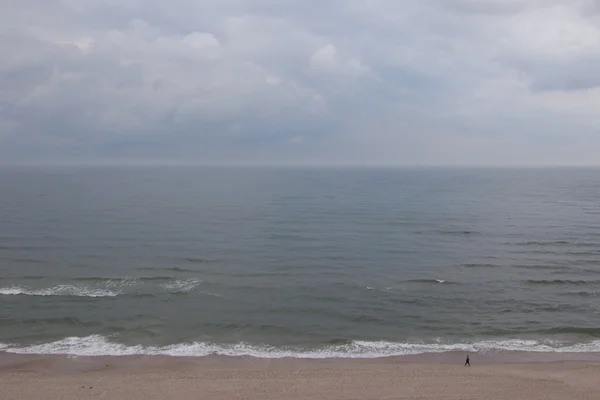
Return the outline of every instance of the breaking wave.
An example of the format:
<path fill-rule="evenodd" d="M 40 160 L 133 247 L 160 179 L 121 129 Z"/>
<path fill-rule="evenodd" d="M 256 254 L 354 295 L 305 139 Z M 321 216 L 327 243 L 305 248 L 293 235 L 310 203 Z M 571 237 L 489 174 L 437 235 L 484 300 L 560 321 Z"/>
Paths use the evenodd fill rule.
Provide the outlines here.
<path fill-rule="evenodd" d="M 482 341 L 471 343 L 439 344 L 355 341 L 344 341 L 315 349 L 306 349 L 287 347 L 276 347 L 268 345 L 254 345 L 242 343 L 228 345 L 200 342 L 176 344 L 165 346 L 144 346 L 140 345 L 130 346 L 115 342 L 104 336 L 94 335 L 85 337 L 71 337 L 52 342 L 24 347 L 17 347 L 0 343 L 0 348 L 9 353 L 87 356 L 163 355 L 184 357 L 217 355 L 230 356 L 248 356 L 260 358 L 305 358 L 312 359 L 335 358 L 380 358 L 384 357 L 460 351 L 476 353 L 481 352 L 507 351 L 577 353 L 600 352 L 600 341 L 576 344 L 565 344 L 553 341 L 521 340 L 516 339 L 493 341 Z"/>
<path fill-rule="evenodd" d="M 20 295 L 39 296 L 64 296 L 87 297 L 113 297 L 118 296 L 121 292 L 105 289 L 90 288 L 85 286 L 69 285 L 58 285 L 53 287 L 42 289 L 33 289 L 17 286 L 4 288 L 0 288 L 0 295 L 10 296 L 8 295 L 16 296 Z"/>
<path fill-rule="evenodd" d="M 163 286 L 164 288 L 172 293 L 184 293 L 192 291 L 195 287 L 199 285 L 202 281 L 195 279 L 186 279 L 184 280 L 177 280 L 171 283 L 165 284 Z"/>
<path fill-rule="evenodd" d="M 174 294 L 192 292 L 202 281 L 195 279 L 175 279 L 168 277 L 159 276 L 157 277 L 123 278 L 100 278 L 96 277 L 86 278 L 75 278 L 74 282 L 82 282 L 77 284 L 61 284 L 45 288 L 32 288 L 28 286 L 17 285 L 0 288 L 0 296 L 65 296 L 98 298 L 103 297 L 114 297 L 127 294 L 134 295 L 138 295 L 154 287 L 158 287 L 160 291 Z M 145 286 L 155 282 L 159 285 L 157 286 Z"/>

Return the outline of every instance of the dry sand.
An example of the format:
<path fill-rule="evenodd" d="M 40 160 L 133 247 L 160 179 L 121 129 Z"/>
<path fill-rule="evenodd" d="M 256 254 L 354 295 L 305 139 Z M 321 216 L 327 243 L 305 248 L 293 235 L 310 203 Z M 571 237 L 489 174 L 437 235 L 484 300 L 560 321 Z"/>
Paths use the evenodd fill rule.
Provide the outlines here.
<path fill-rule="evenodd" d="M 600 399 L 600 363 L 595 359 L 573 361 L 574 357 L 565 356 L 562 361 L 548 359 L 543 362 L 530 362 L 527 357 L 520 356 L 517 362 L 473 357 L 473 367 L 462 367 L 462 355 L 446 355 L 365 360 L 271 360 L 244 358 L 207 357 L 201 358 L 139 357 L 87 357 L 71 358 L 55 356 L 19 356 L 0 353 L 0 399 L 116 399 L 144 400 L 159 399 L 278 399 L 442 399 L 463 400 L 476 399 L 537 400 Z"/>

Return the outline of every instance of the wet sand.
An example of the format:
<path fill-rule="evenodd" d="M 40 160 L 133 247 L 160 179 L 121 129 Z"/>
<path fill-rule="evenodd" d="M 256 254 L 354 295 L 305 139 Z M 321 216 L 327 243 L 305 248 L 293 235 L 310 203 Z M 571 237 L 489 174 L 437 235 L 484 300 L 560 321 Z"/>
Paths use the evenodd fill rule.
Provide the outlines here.
<path fill-rule="evenodd" d="M 243 357 L 215 357 L 187 358 L 138 356 L 116 357 L 78 357 L 19 355 L 0 353 L 1 399 L 7 399 L 144 399 L 261 399 L 422 399 L 561 400 L 597 400 L 600 392 L 600 357 L 596 354 L 526 354 L 472 355 L 472 367 L 463 367 L 464 354 L 452 353 L 365 360 L 324 359 L 319 360 L 283 359 L 272 360 Z"/>

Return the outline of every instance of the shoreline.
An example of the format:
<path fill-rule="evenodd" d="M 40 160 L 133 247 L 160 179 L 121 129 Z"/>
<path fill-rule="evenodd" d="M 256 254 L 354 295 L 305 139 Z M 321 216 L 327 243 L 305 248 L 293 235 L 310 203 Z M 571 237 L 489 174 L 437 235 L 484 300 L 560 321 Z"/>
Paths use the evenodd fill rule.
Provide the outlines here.
<path fill-rule="evenodd" d="M 59 399 L 68 400 L 96 398 L 146 400 L 173 398 L 179 399 L 256 400 L 304 399 L 308 400 L 361 399 L 428 399 L 467 400 L 483 399 L 496 400 L 596 400 L 600 385 L 597 378 L 600 373 L 600 354 L 558 355 L 532 361 L 527 354 L 512 355 L 501 357 L 472 354 L 472 367 L 463 367 L 464 353 L 448 353 L 368 359 L 261 359 L 249 357 L 212 356 L 200 357 L 140 356 L 90 356 L 76 357 L 49 355 L 20 355 L 0 352 L 0 372 L 3 399 Z"/>
<path fill-rule="evenodd" d="M 209 355 L 205 356 L 135 355 L 96 355 L 88 356 L 61 354 L 24 354 L 12 353 L 0 350 L 0 374 L 13 371 L 46 372 L 92 372 L 106 369 L 136 371 L 143 372 L 147 369 L 161 369 L 205 367 L 224 368 L 240 368 L 246 365 L 263 366 L 284 365 L 288 366 L 333 365 L 351 364 L 360 365 L 428 365 L 463 366 L 466 355 L 470 355 L 473 366 L 481 366 L 519 364 L 593 363 L 600 363 L 600 352 L 584 353 L 549 353 L 511 351 L 482 353 L 457 351 L 408 355 L 400 355 L 372 358 L 297 358 L 293 357 L 267 358 L 248 356 Z"/>

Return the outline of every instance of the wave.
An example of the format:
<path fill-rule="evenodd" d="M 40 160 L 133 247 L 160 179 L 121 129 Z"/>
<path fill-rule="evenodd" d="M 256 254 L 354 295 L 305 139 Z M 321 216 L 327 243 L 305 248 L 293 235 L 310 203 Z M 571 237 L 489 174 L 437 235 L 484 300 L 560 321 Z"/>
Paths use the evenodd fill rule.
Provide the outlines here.
<path fill-rule="evenodd" d="M 198 294 L 200 294 L 213 297 L 217 297 L 226 299 L 230 299 L 229 297 L 216 293 L 204 291 L 199 291 Z"/>
<path fill-rule="evenodd" d="M 129 285 L 137 283 L 139 281 L 145 282 L 146 281 L 158 281 L 171 280 L 175 279 L 171 276 L 148 276 L 144 277 L 126 277 L 122 278 L 114 277 L 85 277 L 73 278 L 74 281 L 91 282 L 99 282 L 113 284 L 113 283 L 124 284 L 129 284 Z"/>
<path fill-rule="evenodd" d="M 591 242 L 583 242 L 575 240 L 551 240 L 547 241 L 529 241 L 513 243 L 508 243 L 506 244 L 517 246 L 534 246 L 538 247 L 553 246 L 560 246 L 583 247 L 590 247 L 594 248 L 597 247 L 597 243 Z"/>
<path fill-rule="evenodd" d="M 0 250 L 23 250 L 27 251 L 38 250 L 43 250 L 52 249 L 63 248 L 66 246 L 57 246 L 37 245 L 0 245 Z"/>
<path fill-rule="evenodd" d="M 38 280 L 47 278 L 48 277 L 37 275 L 28 275 L 26 276 L 16 277 L 16 279 L 29 280 Z"/>
<path fill-rule="evenodd" d="M 119 278 L 87 277 L 73 278 L 72 281 L 81 282 L 76 284 L 61 284 L 46 288 L 33 288 L 26 286 L 13 285 L 13 286 L 0 288 L 0 296 L 62 296 L 85 297 L 114 297 L 127 294 L 135 296 L 142 295 L 152 296 L 156 293 L 144 293 L 135 290 L 144 288 L 146 284 L 150 285 L 154 281 L 163 292 L 176 293 L 185 293 L 191 291 L 203 281 L 195 279 L 175 279 L 174 277 L 162 276 L 151 276 L 149 277 L 131 277 Z M 208 292 L 204 294 L 220 297 L 221 295 Z"/>
<path fill-rule="evenodd" d="M 11 296 L 27 295 L 30 296 L 63 296 L 86 297 L 117 297 L 121 292 L 106 289 L 90 288 L 85 286 L 67 285 L 58 285 L 53 287 L 42 289 L 31 289 L 24 287 L 17 286 L 2 288 L 0 288 L 0 295 Z"/>
<path fill-rule="evenodd" d="M 100 322 L 88 320 L 83 320 L 79 318 L 71 316 L 65 316 L 67 317 L 43 318 L 27 318 L 23 319 L 19 318 L 14 318 L 3 320 L 8 323 L 13 323 L 21 325 L 50 325 L 54 324 L 63 326 L 67 325 L 72 326 L 99 326 L 103 324 Z"/>
<path fill-rule="evenodd" d="M 464 236 L 481 235 L 481 232 L 468 230 L 438 230 L 437 233 L 449 235 L 459 235 Z"/>
<path fill-rule="evenodd" d="M 169 268 L 165 268 L 165 270 L 177 272 L 196 272 L 195 270 L 179 267 L 171 267 Z"/>
<path fill-rule="evenodd" d="M 600 337 L 600 328 L 578 327 L 564 327 L 560 328 L 554 328 L 542 331 L 539 333 L 552 335 L 557 334 L 565 334 L 584 335 L 592 337 Z"/>
<path fill-rule="evenodd" d="M 195 287 L 199 285 L 202 281 L 195 279 L 187 279 L 183 280 L 177 280 L 172 283 L 164 284 L 163 287 L 172 293 L 184 293 L 192 291 Z"/>
<path fill-rule="evenodd" d="M 535 255 L 556 255 L 574 257 L 588 257 L 600 255 L 600 250 L 595 249 L 591 249 L 586 251 L 565 251 L 558 249 L 554 249 L 550 248 L 542 250 L 540 247 L 540 249 L 520 250 L 511 250 L 510 253 L 515 254 L 522 255 L 526 254 Z"/>
<path fill-rule="evenodd" d="M 600 295 L 600 291 L 591 292 L 587 291 L 582 291 L 578 292 L 573 292 L 565 293 L 562 295 L 566 296 L 570 296 L 589 297 L 599 297 Z"/>
<path fill-rule="evenodd" d="M 600 281 L 596 280 L 589 281 L 587 280 L 573 280 L 557 279 L 552 280 L 526 280 L 525 282 L 530 285 L 595 285 L 600 284 Z"/>
<path fill-rule="evenodd" d="M 499 267 L 499 265 L 487 263 L 466 263 L 468 264 L 463 264 L 463 267 L 468 268 L 495 268 Z"/>
<path fill-rule="evenodd" d="M 514 243 L 510 243 L 510 244 L 518 246 L 548 246 L 567 245 L 572 244 L 571 242 L 563 240 L 557 240 L 555 241 L 531 241 Z"/>
<path fill-rule="evenodd" d="M 186 261 L 192 263 L 198 264 L 202 264 L 215 263 L 219 261 L 215 260 L 205 259 L 199 258 L 195 258 L 191 257 L 189 258 L 185 258 Z"/>
<path fill-rule="evenodd" d="M 166 346 L 144 346 L 140 345 L 130 346 L 115 342 L 104 336 L 93 335 L 85 337 L 71 337 L 53 342 L 22 347 L 18 347 L 0 343 L 0 348 L 9 353 L 87 356 L 163 355 L 184 357 L 217 355 L 230 356 L 248 356 L 267 359 L 284 358 L 322 359 L 329 358 L 378 358 L 396 356 L 459 351 L 475 353 L 505 351 L 539 352 L 544 353 L 579 353 L 600 352 L 600 340 L 586 343 L 568 344 L 553 341 L 523 340 L 516 339 L 452 344 L 404 343 L 380 341 L 373 342 L 344 340 L 340 339 L 326 346 L 314 349 L 306 349 L 290 347 L 278 347 L 267 345 L 254 345 L 245 343 L 229 344 L 231 345 L 200 342 L 175 344 Z"/>
<path fill-rule="evenodd" d="M 21 263 L 30 264 L 43 264 L 46 262 L 38 259 L 24 258 L 11 258 L 11 262 Z"/>
<path fill-rule="evenodd" d="M 455 284 L 452 282 L 448 282 L 447 280 L 433 279 L 416 279 L 414 280 L 407 280 L 403 282 L 408 283 L 412 283 L 431 284 Z"/>
<path fill-rule="evenodd" d="M 541 270 L 562 271 L 572 271 L 572 269 L 563 265 L 540 264 L 517 264 L 512 266 L 512 267 L 521 269 L 536 270 Z"/>
<path fill-rule="evenodd" d="M 435 234 L 455 236 L 475 236 L 482 235 L 482 233 L 478 231 L 466 230 L 453 230 L 449 229 L 451 230 L 442 230 L 420 231 L 415 231 L 414 233 L 419 235 L 426 234 Z"/>
<path fill-rule="evenodd" d="M 178 267 L 162 267 L 164 268 L 158 267 L 138 267 L 140 268 L 136 268 L 136 270 L 143 271 L 163 271 L 184 272 L 197 272 L 197 271 L 190 269 Z"/>
<path fill-rule="evenodd" d="M 365 290 L 370 291 L 375 291 L 375 290 L 387 292 L 393 291 L 400 288 L 402 284 L 409 284 L 432 285 L 461 285 L 455 282 L 450 282 L 446 280 L 436 279 L 415 279 L 413 280 L 409 280 L 401 281 L 400 284 L 393 287 L 392 286 L 388 286 L 381 288 L 377 288 L 370 286 L 365 286 Z"/>

